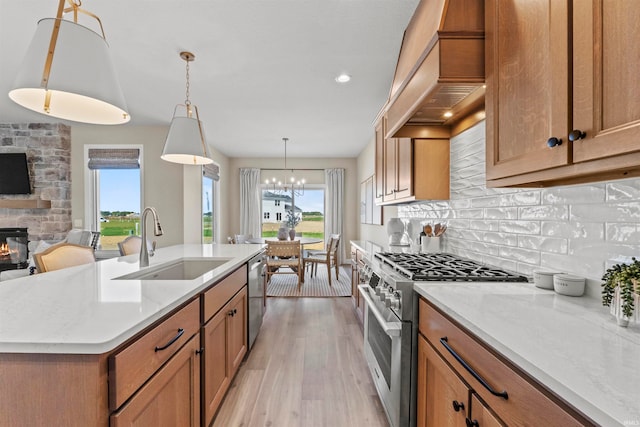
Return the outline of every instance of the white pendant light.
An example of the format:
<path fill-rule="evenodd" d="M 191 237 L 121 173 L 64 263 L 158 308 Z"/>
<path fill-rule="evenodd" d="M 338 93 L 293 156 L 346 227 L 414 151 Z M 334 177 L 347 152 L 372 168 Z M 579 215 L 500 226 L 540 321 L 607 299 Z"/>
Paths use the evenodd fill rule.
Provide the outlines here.
<path fill-rule="evenodd" d="M 186 61 L 186 99 L 184 104 L 179 104 L 174 108 L 174 113 L 161 158 L 171 162 L 192 165 L 200 165 L 209 164 L 213 162 L 209 155 L 197 107 L 191 104 L 189 97 L 190 82 L 189 79 L 189 62 L 193 61 L 196 57 L 190 52 L 181 52 L 180 57 Z M 177 115 L 178 109 L 184 108 L 186 115 L 182 116 Z"/>
<path fill-rule="evenodd" d="M 100 20 L 97 16 L 80 8 L 80 1 L 66 0 L 71 6 L 65 9 L 64 0 L 60 0 L 56 17 L 43 19 L 38 22 L 36 32 L 26 53 L 21 68 L 9 93 L 9 97 L 18 104 L 26 108 L 49 116 L 78 122 L 109 125 L 122 124 L 131 120 L 115 71 Z M 100 25 L 101 35 L 88 28 L 77 23 L 77 13 L 83 13 L 96 19 Z M 74 21 L 62 20 L 62 15 L 73 11 Z"/>

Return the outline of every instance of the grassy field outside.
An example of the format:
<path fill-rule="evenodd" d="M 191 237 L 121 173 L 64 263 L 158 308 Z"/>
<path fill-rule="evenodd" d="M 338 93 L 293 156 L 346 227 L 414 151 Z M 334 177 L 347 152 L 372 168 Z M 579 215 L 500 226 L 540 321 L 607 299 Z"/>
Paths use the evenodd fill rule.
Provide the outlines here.
<path fill-rule="evenodd" d="M 319 215 L 319 220 L 314 217 L 310 220 L 307 220 L 307 216 L 304 216 L 302 221 L 295 227 L 297 233 L 301 233 L 303 237 L 318 238 L 324 240 L 324 218 Z M 277 237 L 278 229 L 281 227 L 281 223 L 262 223 L 262 237 L 268 238 L 269 237 Z M 324 243 L 317 243 L 319 244 L 305 245 L 305 249 L 316 249 L 320 250 L 324 249 Z"/>

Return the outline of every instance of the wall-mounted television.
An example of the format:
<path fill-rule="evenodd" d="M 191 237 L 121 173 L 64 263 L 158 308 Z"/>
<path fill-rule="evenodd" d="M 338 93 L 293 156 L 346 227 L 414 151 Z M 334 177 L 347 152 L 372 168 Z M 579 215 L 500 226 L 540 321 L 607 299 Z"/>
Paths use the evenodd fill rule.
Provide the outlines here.
<path fill-rule="evenodd" d="M 0 194 L 30 194 L 31 190 L 28 167 L 27 161 L 27 157 L 25 153 L 0 153 Z"/>

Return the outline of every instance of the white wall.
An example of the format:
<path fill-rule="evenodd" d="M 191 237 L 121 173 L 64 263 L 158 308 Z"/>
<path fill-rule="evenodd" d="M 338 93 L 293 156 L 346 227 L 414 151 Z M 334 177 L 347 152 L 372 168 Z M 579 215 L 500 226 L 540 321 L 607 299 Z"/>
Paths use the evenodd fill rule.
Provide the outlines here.
<path fill-rule="evenodd" d="M 626 261 L 640 253 L 640 178 L 540 189 L 487 189 L 485 183 L 485 123 L 481 123 L 451 139 L 451 197 L 449 201 L 419 202 L 398 207 L 398 216 L 412 221 L 416 225 L 428 222 L 448 222 L 449 227 L 443 239 L 442 250 L 530 275 L 537 269 L 561 271 L 588 278 L 588 293 L 596 297 L 600 292 L 600 279 L 605 270 L 613 264 Z"/>
<path fill-rule="evenodd" d="M 83 153 L 85 144 L 143 144 L 143 207 L 152 206 L 156 208 L 165 234 L 157 239 L 159 247 L 188 242 L 200 241 L 200 228 L 195 226 L 201 222 L 201 167 L 185 166 L 164 161 L 160 159 L 169 126 L 133 126 L 129 125 L 115 126 L 73 125 L 71 130 L 72 221 L 84 220 L 84 174 Z M 228 160 L 215 149 L 211 152 L 214 159 L 221 166 L 220 197 L 223 201 L 227 193 L 224 186 L 228 176 L 224 171 L 227 167 Z M 226 220 L 221 218 L 220 228 L 226 228 Z M 222 217 L 227 213 L 223 211 Z"/>
<path fill-rule="evenodd" d="M 343 242 L 347 242 L 358 238 L 359 198 L 359 185 L 356 158 L 287 158 L 287 166 L 296 169 L 304 169 L 345 168 L 345 209 Z M 283 167 L 283 158 L 231 158 L 229 164 L 230 180 L 228 184 L 229 197 L 228 202 L 229 221 L 227 235 L 239 234 L 240 225 L 239 198 L 239 169 L 248 167 L 255 168 L 269 168 L 278 169 Z M 308 184 L 324 184 L 324 171 L 302 171 Z M 265 172 L 262 181 L 274 174 L 274 172 Z"/>

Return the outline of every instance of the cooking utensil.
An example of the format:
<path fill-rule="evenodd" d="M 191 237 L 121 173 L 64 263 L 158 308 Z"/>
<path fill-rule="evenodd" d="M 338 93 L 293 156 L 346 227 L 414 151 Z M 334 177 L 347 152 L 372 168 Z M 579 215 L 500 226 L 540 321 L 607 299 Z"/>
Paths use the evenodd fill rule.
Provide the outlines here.
<path fill-rule="evenodd" d="M 440 236 L 441 230 L 442 225 L 439 223 L 435 223 L 433 233 L 435 237 L 436 237 Z"/>
<path fill-rule="evenodd" d="M 427 236 L 429 237 L 433 237 L 433 230 L 431 224 L 426 224 L 424 227 L 424 231 Z"/>
<path fill-rule="evenodd" d="M 445 224 L 440 224 L 440 226 L 439 231 L 436 231 L 435 236 L 438 237 L 443 235 L 447 228 L 447 225 Z"/>

